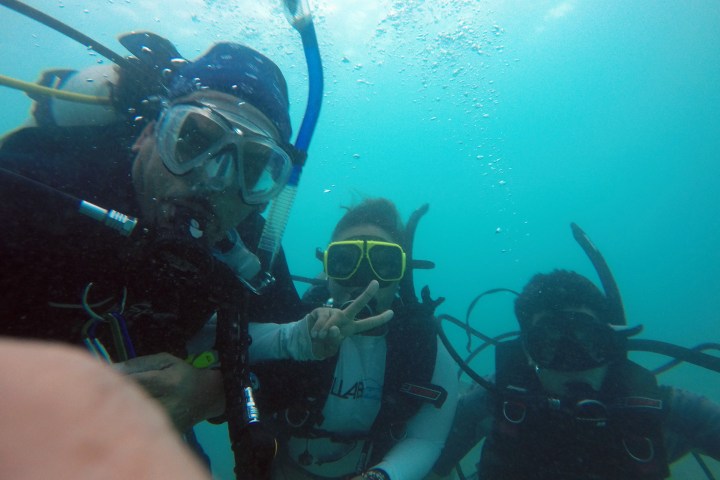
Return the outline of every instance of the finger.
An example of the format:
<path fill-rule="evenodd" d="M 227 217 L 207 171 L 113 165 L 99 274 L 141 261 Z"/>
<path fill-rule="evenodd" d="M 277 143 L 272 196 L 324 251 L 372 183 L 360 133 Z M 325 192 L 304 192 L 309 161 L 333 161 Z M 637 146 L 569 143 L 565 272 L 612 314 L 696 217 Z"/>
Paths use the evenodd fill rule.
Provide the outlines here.
<path fill-rule="evenodd" d="M 344 338 L 345 334 L 343 337 L 340 326 L 333 324 L 328 324 L 328 326 L 322 330 L 318 332 L 316 338 L 323 340 L 325 339 Z"/>
<path fill-rule="evenodd" d="M 128 360 L 124 362 L 112 365 L 116 371 L 126 374 L 133 374 L 156 370 L 159 370 L 167 368 L 180 360 L 175 357 L 167 353 L 160 353 L 152 355 L 143 356 Z"/>
<path fill-rule="evenodd" d="M 354 319 L 357 315 L 368 303 L 375 295 L 379 288 L 379 284 L 376 280 L 372 280 L 364 291 L 354 300 L 343 311 L 349 318 Z"/>
<path fill-rule="evenodd" d="M 386 310 L 386 311 L 378 315 L 370 317 L 364 319 L 356 320 L 353 325 L 355 334 L 360 333 L 376 328 L 385 324 L 393 318 L 394 314 L 393 310 Z"/>
<path fill-rule="evenodd" d="M 332 339 L 338 339 L 342 340 L 341 329 L 337 326 L 333 325 L 326 331 L 327 333 L 327 338 Z"/>
<path fill-rule="evenodd" d="M 310 315 L 314 320 L 314 324 L 310 331 L 311 337 L 316 338 L 323 331 L 327 329 L 330 319 L 332 315 L 332 311 L 328 309 L 324 308 L 320 308 L 313 311 Z"/>

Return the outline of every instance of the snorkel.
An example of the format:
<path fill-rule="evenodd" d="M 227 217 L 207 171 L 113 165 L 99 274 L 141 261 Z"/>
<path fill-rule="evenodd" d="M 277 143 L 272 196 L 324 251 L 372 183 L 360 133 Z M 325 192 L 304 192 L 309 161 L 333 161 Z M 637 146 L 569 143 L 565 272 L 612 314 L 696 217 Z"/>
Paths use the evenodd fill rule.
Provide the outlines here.
<path fill-rule="evenodd" d="M 317 39 L 311 13 L 306 0 L 284 0 L 283 5 L 285 15 L 290 25 L 300 33 L 308 67 L 309 89 L 307 107 L 295 142 L 296 160 L 286 187 L 272 202 L 256 253 L 261 265 L 260 274 L 255 274 L 257 268 L 249 269 L 237 268 L 237 261 L 230 261 L 232 256 L 229 249 L 218 252 L 218 257 L 229 264 L 243 283 L 255 293 L 261 293 L 275 281 L 271 274 L 297 191 L 299 181 L 313 133 L 318 120 L 323 94 L 323 74 Z M 141 78 L 150 76 L 157 77 L 162 81 L 170 77 L 170 73 L 185 61 L 169 42 L 155 35 L 147 33 L 133 33 L 122 36 L 119 41 L 135 55 L 135 62 L 127 59 L 84 34 L 52 17 L 17 0 L 0 0 L 0 4 L 49 27 L 91 49 L 114 63 L 124 70 L 130 71 Z M 112 104 L 114 99 L 82 94 L 23 81 L 0 75 L 0 85 L 25 91 L 30 94 L 45 96 L 73 102 L 101 105 Z M 237 245 L 244 249 L 244 245 L 229 239 L 225 243 L 231 242 L 233 248 Z"/>
<path fill-rule="evenodd" d="M 467 310 L 464 322 L 448 314 L 438 314 L 438 335 L 452 357 L 459 366 L 462 372 L 466 374 L 474 381 L 490 392 L 497 392 L 495 385 L 477 373 L 469 366 L 469 362 L 482 351 L 491 346 L 497 347 L 501 342 L 518 336 L 519 332 L 513 331 L 490 337 L 470 326 L 470 317 L 479 300 L 490 294 L 505 292 L 518 296 L 519 292 L 506 288 L 494 288 L 478 294 L 471 302 Z M 685 362 L 720 373 L 720 357 L 706 354 L 702 350 L 720 350 L 720 345 L 713 343 L 705 343 L 692 348 L 687 348 L 661 341 L 627 338 L 625 342 L 625 350 L 630 351 L 640 351 L 654 353 L 675 358 L 668 363 L 654 370 L 653 373 L 659 374 L 680 363 Z M 610 308 L 610 314 L 618 326 L 626 326 L 627 322 L 618 286 L 604 257 L 585 232 L 574 222 L 570 226 L 574 238 L 591 262 L 599 277 Z M 452 344 L 442 328 L 444 319 L 466 331 L 468 338 L 467 348 L 470 355 L 464 359 Z M 638 325 L 625 331 L 625 336 L 629 337 L 639 333 L 643 325 Z M 482 340 L 482 344 L 471 351 L 471 337 Z"/>
<path fill-rule="evenodd" d="M 226 412 L 230 441 L 235 460 L 235 478 L 265 479 L 271 477 L 271 467 L 277 451 L 277 441 L 261 421 L 258 408 L 255 402 L 252 375 L 248 368 L 250 336 L 248 330 L 249 317 L 242 306 L 247 306 L 251 295 L 248 290 L 243 290 L 240 297 L 241 305 L 226 302 L 219 308 L 217 319 L 217 337 L 221 360 L 221 369 L 226 399 Z M 306 110 L 295 144 L 298 157 L 295 162 L 288 182 L 280 194 L 273 200 L 259 243 L 257 255 L 262 267 L 261 272 L 249 280 L 240 275 L 235 276 L 256 295 L 275 282 L 271 272 L 297 191 L 301 171 L 318 117 L 322 98 L 323 82 L 322 67 L 314 27 L 307 3 L 285 0 L 284 4 L 286 17 L 302 38 L 309 74 L 309 92 Z"/>
<path fill-rule="evenodd" d="M 320 112 L 323 92 L 323 71 L 315 29 L 307 0 L 284 0 L 284 10 L 287 20 L 300 34 L 302 41 L 308 69 L 309 89 L 306 110 L 294 145 L 299 158 L 294 165 L 288 183 L 272 204 L 259 242 L 257 254 L 264 270 L 247 284 L 255 293 L 260 293 L 275 280 L 270 273 L 274 265 L 297 191 L 299 181 L 303 166 L 307 157 L 307 153 Z"/>
<path fill-rule="evenodd" d="M 618 286 L 610 269 L 603 256 L 587 235 L 576 223 L 572 222 L 570 225 L 573 237 L 583 250 L 595 269 L 601 282 L 606 297 L 611 308 L 610 317 L 614 319 L 617 325 L 626 325 L 627 323 L 622 300 Z"/>
<path fill-rule="evenodd" d="M 250 340 L 248 329 L 249 315 L 246 308 L 254 295 L 237 281 L 256 268 L 245 250 L 232 238 L 227 239 L 228 247 L 221 252 L 227 257 L 217 262 L 201 248 L 192 249 L 200 242 L 193 242 L 192 231 L 188 232 L 188 220 L 192 220 L 193 212 L 182 210 L 183 221 L 174 226 L 183 230 L 167 229 L 134 228 L 142 237 L 137 248 L 130 246 L 127 258 L 133 258 L 133 264 L 149 265 L 154 279 L 177 275 L 182 280 L 194 281 L 197 277 L 210 278 L 211 300 L 217 311 L 217 340 L 226 399 L 226 412 L 232 449 L 235 456 L 237 478 L 269 478 L 271 463 L 275 455 L 277 445 L 274 438 L 265 429 L 253 397 L 248 348 Z M 300 5 L 294 2 L 285 2 L 286 14 L 291 24 L 301 35 L 308 64 L 310 89 L 307 109 L 296 140 L 297 158 L 288 184 L 272 204 L 261 243 L 261 256 L 265 273 L 269 272 L 275 259 L 296 192 L 302 168 L 318 117 L 322 98 L 322 68 L 314 27 L 306 4 Z M 154 80 L 159 90 L 163 88 L 167 73 L 172 73 L 179 55 L 165 44 L 147 42 L 154 39 L 141 33 L 120 42 L 138 58 L 130 62 L 86 39 L 80 40 L 71 28 L 63 28 L 56 22 L 48 22 L 46 17 L 14 0 L 0 0 L 4 4 L 92 48 L 121 66 L 139 73 L 138 78 Z M 253 288 L 249 282 L 242 282 L 256 293 L 269 282 L 262 281 L 268 274 L 260 278 L 259 288 Z M 155 56 L 146 59 L 143 53 L 164 53 L 160 59 Z M 102 211 L 91 210 L 94 217 L 102 217 Z M 185 266 L 194 274 L 186 276 Z M 228 264 L 238 268 L 227 269 Z"/>

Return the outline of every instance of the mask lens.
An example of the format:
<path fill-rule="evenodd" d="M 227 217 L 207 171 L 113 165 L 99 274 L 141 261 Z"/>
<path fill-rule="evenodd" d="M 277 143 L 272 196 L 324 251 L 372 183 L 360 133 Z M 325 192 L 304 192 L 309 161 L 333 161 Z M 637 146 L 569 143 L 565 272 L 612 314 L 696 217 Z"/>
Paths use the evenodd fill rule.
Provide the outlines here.
<path fill-rule="evenodd" d="M 162 159 L 166 167 L 173 173 L 177 175 L 183 175 L 207 160 L 213 151 L 219 147 L 227 131 L 227 127 L 214 120 L 208 110 L 192 105 L 176 105 L 166 110 L 157 127 L 158 148 Z"/>
<path fill-rule="evenodd" d="M 247 139 L 243 146 L 243 190 L 246 203 L 261 203 L 269 200 L 286 184 L 291 168 L 291 163 L 288 155 L 277 146 L 263 140 Z"/>
<path fill-rule="evenodd" d="M 204 168 L 206 184 L 211 190 L 218 191 L 222 191 L 232 187 L 237 177 L 236 168 L 236 154 L 233 146 L 229 146 L 218 153 L 210 156 L 208 161 L 205 162 Z"/>
<path fill-rule="evenodd" d="M 351 277 L 356 271 L 362 257 L 362 246 L 355 243 L 334 243 L 329 246 L 325 256 L 325 267 L 327 275 L 332 278 L 343 279 Z"/>
<path fill-rule="evenodd" d="M 561 332 L 547 328 L 541 325 L 537 325 L 530 328 L 525 335 L 525 346 L 528 353 L 533 360 L 542 367 L 547 368 L 551 368 L 555 363 L 556 352 L 561 349 L 564 342 L 563 336 Z"/>
<path fill-rule="evenodd" d="M 564 371 L 579 371 L 597 367 L 611 360 L 617 351 L 615 338 L 615 334 L 609 326 L 603 324 L 592 316 L 582 312 L 558 312 L 552 316 L 543 317 L 524 334 L 525 348 L 532 359 L 541 367 Z"/>
<path fill-rule="evenodd" d="M 615 334 L 610 327 L 602 324 L 589 315 L 578 312 L 573 312 L 574 319 L 572 320 L 575 325 L 572 334 L 574 340 L 592 360 L 600 364 L 608 360 L 612 354 Z"/>
<path fill-rule="evenodd" d="M 219 124 L 211 120 L 207 117 L 194 113 L 189 113 L 186 117 L 178 133 L 176 142 L 175 157 L 178 164 L 183 165 L 194 163 L 195 159 L 202 160 L 203 154 L 205 154 L 223 138 L 225 131 Z"/>
<path fill-rule="evenodd" d="M 160 119 L 157 130 L 158 149 L 165 166 L 175 175 L 183 175 L 202 165 L 207 167 L 208 184 L 215 190 L 228 188 L 235 182 L 247 204 L 265 203 L 274 197 L 287 183 L 292 166 L 290 155 L 273 141 L 265 132 L 243 116 L 227 111 L 197 104 L 179 104 L 168 108 Z M 229 168 L 228 155 L 233 156 L 240 171 Z"/>
<path fill-rule="evenodd" d="M 399 280 L 403 277 L 404 271 L 404 255 L 400 246 L 392 244 L 374 244 L 368 241 L 368 257 L 373 270 L 380 280 L 391 281 Z"/>

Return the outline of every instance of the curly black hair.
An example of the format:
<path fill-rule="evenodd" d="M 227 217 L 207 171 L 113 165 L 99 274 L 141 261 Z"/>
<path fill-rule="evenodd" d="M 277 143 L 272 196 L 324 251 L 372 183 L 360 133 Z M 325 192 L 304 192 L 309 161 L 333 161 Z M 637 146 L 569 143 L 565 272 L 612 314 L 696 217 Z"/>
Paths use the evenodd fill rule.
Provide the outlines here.
<path fill-rule="evenodd" d="M 531 319 L 536 313 L 558 311 L 565 309 L 584 307 L 593 311 L 601 321 L 612 324 L 617 323 L 617 319 L 611 318 L 611 310 L 608 300 L 595 284 L 585 277 L 573 271 L 557 269 L 548 274 L 537 274 L 532 277 L 515 301 L 515 313 L 522 331 L 530 326 Z"/>

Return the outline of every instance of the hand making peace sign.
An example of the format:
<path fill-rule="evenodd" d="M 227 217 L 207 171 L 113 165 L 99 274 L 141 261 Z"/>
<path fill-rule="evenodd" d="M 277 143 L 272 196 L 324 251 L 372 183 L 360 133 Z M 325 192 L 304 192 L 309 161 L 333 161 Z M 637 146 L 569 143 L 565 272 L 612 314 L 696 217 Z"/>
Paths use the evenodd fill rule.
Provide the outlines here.
<path fill-rule="evenodd" d="M 379 285 L 376 280 L 372 280 L 364 292 L 349 304 L 346 308 L 342 309 L 324 307 L 315 309 L 308 315 L 308 324 L 312 341 L 313 354 L 318 359 L 324 359 L 336 354 L 342 341 L 347 337 L 374 329 L 387 323 L 394 315 L 393 310 L 387 310 L 377 315 L 362 319 L 355 319 L 356 315 L 365 307 L 378 291 Z"/>

